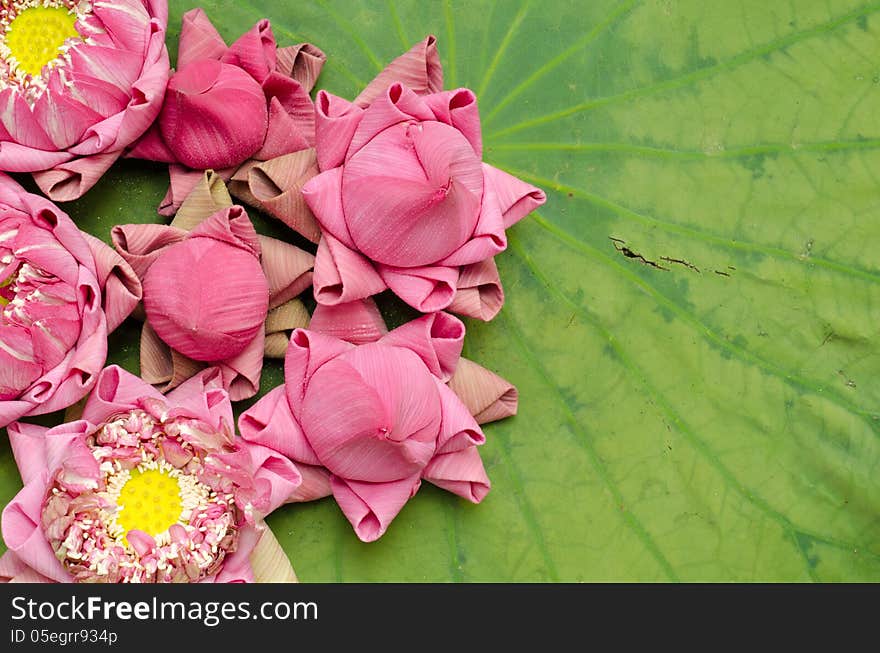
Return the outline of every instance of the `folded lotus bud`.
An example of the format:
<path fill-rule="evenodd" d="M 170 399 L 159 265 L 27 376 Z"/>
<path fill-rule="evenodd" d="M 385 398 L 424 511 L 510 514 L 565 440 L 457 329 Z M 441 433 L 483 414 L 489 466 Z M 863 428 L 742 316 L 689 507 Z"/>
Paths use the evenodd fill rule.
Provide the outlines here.
<path fill-rule="evenodd" d="M 241 68 L 214 60 L 204 59 L 185 66 L 173 76 L 169 82 L 164 106 L 159 121 L 163 139 L 180 162 L 193 169 L 226 168 L 242 164 L 263 146 L 268 123 L 267 102 L 261 86 Z"/>

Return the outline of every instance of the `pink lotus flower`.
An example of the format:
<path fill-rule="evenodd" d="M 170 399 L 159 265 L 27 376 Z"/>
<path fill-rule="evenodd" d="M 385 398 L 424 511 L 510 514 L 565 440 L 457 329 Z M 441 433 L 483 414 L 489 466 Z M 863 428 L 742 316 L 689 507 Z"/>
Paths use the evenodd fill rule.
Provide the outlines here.
<path fill-rule="evenodd" d="M 107 335 L 129 315 L 141 298 L 141 285 L 131 269 L 113 250 L 97 239 L 79 231 L 68 216 L 44 198 L 30 194 L 7 176 L 0 174 L 0 428 L 22 417 L 43 414 L 66 408 L 85 396 L 105 362 L 107 351 Z"/>
<path fill-rule="evenodd" d="M 303 186 L 302 193 L 323 231 L 316 259 L 314 283 L 316 301 L 331 306 L 374 295 L 388 288 L 411 306 L 425 313 L 446 309 L 489 321 L 503 305 L 503 294 L 493 257 L 507 248 L 505 230 L 545 201 L 544 192 L 481 161 L 482 141 L 476 97 L 468 88 L 442 92 L 442 74 L 433 36 L 390 64 L 353 103 L 321 90 L 316 100 L 316 138 L 317 160 L 321 173 Z"/>
<path fill-rule="evenodd" d="M 165 39 L 167 20 L 167 0 L 115 0 L 111 2 L 93 2 L 89 0 L 15 0 L 0 10 L 0 170 L 32 173 L 38 185 L 53 201 L 75 200 L 88 190 L 134 141 L 146 131 L 159 113 L 170 71 Z"/>
<path fill-rule="evenodd" d="M 0 576 L 17 580 L 55 582 L 248 582 L 254 580 L 250 557 L 262 534 L 259 520 L 284 502 L 298 487 L 302 479 L 293 464 L 272 450 L 234 437 L 231 403 L 214 370 L 204 372 L 167 396 L 113 365 L 103 370 L 79 420 L 50 429 L 17 422 L 9 427 L 10 442 L 25 486 L 2 512 L 2 534 L 8 550 L 0 562 Z"/>
<path fill-rule="evenodd" d="M 143 283 L 143 302 L 147 320 L 141 337 L 141 374 L 145 380 L 165 386 L 169 390 L 208 366 L 218 366 L 223 384 L 234 401 L 249 398 L 258 392 L 266 344 L 266 325 L 270 310 L 279 309 L 310 285 L 313 256 L 292 245 L 257 235 L 244 209 L 239 206 L 228 206 L 215 212 L 188 231 L 174 226 L 143 224 L 115 226 L 112 231 L 112 240 L 123 259 L 129 263 Z"/>
<path fill-rule="evenodd" d="M 169 82 L 163 108 L 157 122 L 129 156 L 170 163 L 171 187 L 159 211 L 164 215 L 173 215 L 207 168 L 216 170 L 227 180 L 242 167 L 312 147 L 314 143 L 314 109 L 309 94 L 326 58 L 322 51 L 308 43 L 277 49 L 269 21 L 262 20 L 230 46 L 226 45 L 201 8 L 184 14 L 179 48 L 178 69 Z"/>
<path fill-rule="evenodd" d="M 443 313 L 429 314 L 388 333 L 374 304 L 357 302 L 339 307 L 317 307 L 309 330 L 294 331 L 285 361 L 285 385 L 271 391 L 239 418 L 239 429 L 245 440 L 271 447 L 295 461 L 305 481 L 290 500 L 305 501 L 332 494 L 362 541 L 377 540 L 425 480 L 478 504 L 491 488 L 477 449 L 486 440 L 472 412 L 494 420 L 516 413 L 517 391 L 500 378 L 472 363 L 457 373 L 465 329 L 458 319 Z M 447 383 L 465 391 L 465 401 Z"/>

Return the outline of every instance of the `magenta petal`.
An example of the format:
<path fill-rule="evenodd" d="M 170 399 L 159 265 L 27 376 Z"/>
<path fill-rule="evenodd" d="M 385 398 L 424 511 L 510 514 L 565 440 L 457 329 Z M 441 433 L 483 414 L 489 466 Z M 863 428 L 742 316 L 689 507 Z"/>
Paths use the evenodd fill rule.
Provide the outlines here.
<path fill-rule="evenodd" d="M 313 281 L 315 299 L 318 303 L 332 305 L 341 304 L 375 295 L 386 289 L 386 283 L 373 266 L 365 257 L 350 249 L 330 235 L 325 233 L 318 245 Z"/>
<path fill-rule="evenodd" d="M 295 462 L 318 466 L 320 462 L 312 449 L 290 409 L 284 387 L 280 386 L 273 389 L 242 414 L 238 422 L 239 430 L 244 440 L 262 445 L 283 454 Z"/>
<path fill-rule="evenodd" d="M 250 453 L 253 467 L 253 475 L 256 480 L 266 480 L 270 487 L 270 497 L 264 515 L 270 513 L 288 501 L 302 483 L 302 477 L 298 469 L 290 460 L 271 449 L 257 444 L 241 441 L 242 446 Z"/>
<path fill-rule="evenodd" d="M 8 426 L 7 430 L 15 461 L 21 476 L 23 484 L 27 484 L 47 470 L 47 457 L 45 445 L 45 435 L 49 428 L 22 422 L 14 422 Z"/>
<path fill-rule="evenodd" d="M 409 349 L 418 355 L 433 374 L 444 382 L 449 380 L 454 373 L 461 355 L 465 334 L 464 324 L 453 316 L 442 312 L 427 315 L 407 323 L 390 332 L 381 339 L 380 343 Z"/>
<path fill-rule="evenodd" d="M 384 282 L 398 297 L 417 310 L 424 313 L 429 313 L 443 310 L 449 306 L 455 296 L 459 272 L 457 268 L 442 267 L 396 268 L 385 266 L 379 266 L 379 274 Z"/>
<path fill-rule="evenodd" d="M 504 219 L 505 226 L 510 227 L 532 211 L 546 202 L 546 194 L 540 189 L 494 167 L 484 164 L 484 169 L 487 181 L 494 189 L 497 200 Z"/>
<path fill-rule="evenodd" d="M 400 123 L 414 120 L 419 121 L 434 121 L 434 114 L 424 100 L 411 89 L 400 84 L 394 84 L 379 95 L 366 110 L 358 125 L 347 153 L 347 158 L 351 158 L 355 154 L 364 146 L 386 129 Z"/>
<path fill-rule="evenodd" d="M 326 171 L 338 166 L 344 162 L 350 143 L 363 115 L 364 110 L 359 106 L 344 99 L 322 90 L 317 95 L 315 104 L 316 136 L 316 146 L 318 162 L 321 171 Z"/>
<path fill-rule="evenodd" d="M 333 495 L 346 517 L 352 525 L 359 539 L 365 542 L 375 541 L 384 534 L 390 524 L 406 503 L 419 490 L 420 482 L 418 476 L 389 483 L 365 483 L 340 479 L 334 476 L 330 479 Z"/>
<path fill-rule="evenodd" d="M 318 304 L 314 311 L 309 324 L 309 330 L 338 338 L 357 345 L 364 344 L 378 340 L 388 332 L 385 322 L 375 302 L 371 298 L 332 306 Z"/>
<path fill-rule="evenodd" d="M 141 379 L 115 365 L 111 365 L 101 371 L 94 389 L 87 402 L 81 418 L 94 424 L 100 424 L 116 414 L 130 411 L 139 406 L 142 399 L 151 398 L 164 403 L 164 398 L 162 394 Z"/>
<path fill-rule="evenodd" d="M 443 73 L 436 45 L 436 38 L 432 34 L 415 45 L 406 53 L 392 61 L 361 93 L 354 102 L 361 106 L 368 106 L 386 89 L 394 83 L 401 83 L 407 85 L 420 95 L 424 95 L 441 91 L 443 87 Z"/>
<path fill-rule="evenodd" d="M 154 123 L 151 127 L 134 145 L 126 154 L 126 158 L 142 159 L 152 161 L 167 163 L 174 163 L 176 158 L 163 139 L 158 123 Z"/>
<path fill-rule="evenodd" d="M 324 232 L 330 234 L 351 250 L 356 247 L 352 239 L 347 226 L 342 201 L 343 168 L 335 168 L 314 176 L 302 187 L 302 195 Z"/>
<path fill-rule="evenodd" d="M 22 563 L 41 574 L 57 582 L 72 582 L 71 576 L 63 567 L 56 557 L 40 527 L 42 509 L 48 484 L 48 474 L 43 474 L 26 485 L 2 511 L 2 530 L 3 540 L 8 549 L 14 553 Z"/>
<path fill-rule="evenodd" d="M 293 416 L 297 419 L 301 416 L 303 398 L 309 381 L 316 370 L 329 361 L 343 353 L 352 349 L 353 345 L 332 337 L 297 328 L 292 334 L 285 360 L 285 389 Z"/>
<path fill-rule="evenodd" d="M 199 8 L 188 11 L 183 17 L 179 45 L 179 50 L 177 66 L 181 68 L 194 61 L 201 59 L 212 59 L 219 60 L 228 49 L 225 43 L 205 13 L 203 9 Z"/>
<path fill-rule="evenodd" d="M 309 147 L 314 145 L 315 139 L 315 119 L 314 106 L 305 88 L 296 80 L 273 71 L 263 82 L 263 91 L 267 100 L 277 100 L 292 119 L 297 130 Z"/>
<path fill-rule="evenodd" d="M 264 19 L 260 21 L 231 45 L 226 53 L 222 56 L 221 61 L 240 67 L 262 84 L 276 66 L 276 43 L 269 21 Z"/>
<path fill-rule="evenodd" d="M 424 470 L 422 477 L 433 484 L 468 500 L 474 503 L 480 503 L 490 490 L 491 484 L 485 471 L 484 466 L 476 447 L 470 447 L 451 453 L 441 454 L 435 457 Z"/>
<path fill-rule="evenodd" d="M 264 142 L 260 150 L 253 156 L 256 160 L 264 161 L 309 148 L 309 142 L 297 122 L 283 106 L 278 98 L 274 97 L 269 102 L 268 125 Z"/>

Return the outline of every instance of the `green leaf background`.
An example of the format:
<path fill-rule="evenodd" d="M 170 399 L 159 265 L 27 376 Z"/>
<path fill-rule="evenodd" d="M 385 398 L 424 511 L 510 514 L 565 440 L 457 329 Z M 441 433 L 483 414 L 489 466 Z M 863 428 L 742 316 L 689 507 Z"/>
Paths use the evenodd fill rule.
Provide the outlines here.
<path fill-rule="evenodd" d="M 312 40 L 330 56 L 318 86 L 350 98 L 388 62 L 430 32 L 437 35 L 448 87 L 467 85 L 479 92 L 487 161 L 547 189 L 548 205 L 510 230 L 510 249 L 497 259 L 508 297 L 503 313 L 489 325 L 469 320 L 465 354 L 519 385 L 520 415 L 489 427 L 483 455 L 494 490 L 476 507 L 430 486 L 422 488 L 378 543 L 361 544 L 332 500 L 281 508 L 268 519 L 303 581 L 880 581 L 880 61 L 880 4 L 838 0 L 628 0 L 280 2 L 202 0 L 206 10 L 228 40 L 265 15 L 281 44 Z M 154 211 L 167 185 L 162 168 L 127 162 L 115 169 L 83 199 L 66 207 L 82 227 L 104 238 L 115 223 L 159 221 Z M 128 324 L 112 338 L 112 361 L 137 370 L 137 325 Z M 7 502 L 21 486 L 5 437 L 0 448 L 0 501 Z M 171 0 L 172 51 L 182 15 L 193 3 Z M 280 366 L 268 364 L 263 390 L 281 381 Z M 284 234 L 283 228 L 261 219 L 261 228 Z"/>

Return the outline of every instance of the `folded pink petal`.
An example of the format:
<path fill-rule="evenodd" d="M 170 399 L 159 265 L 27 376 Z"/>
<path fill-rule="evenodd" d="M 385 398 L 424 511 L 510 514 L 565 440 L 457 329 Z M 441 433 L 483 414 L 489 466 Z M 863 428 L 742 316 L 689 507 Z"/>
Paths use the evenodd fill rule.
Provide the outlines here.
<path fill-rule="evenodd" d="M 39 477 L 32 479 L 5 507 L 2 514 L 2 530 L 3 540 L 8 550 L 13 552 L 21 563 L 56 582 L 69 582 L 73 580 L 55 556 L 40 526 L 42 507 L 49 480 L 47 471 Z"/>
<path fill-rule="evenodd" d="M 313 282 L 315 299 L 322 304 L 335 305 L 369 297 L 383 291 L 387 286 L 385 281 L 366 258 L 347 247 L 326 232 L 319 243 L 315 263 Z"/>
<path fill-rule="evenodd" d="M 240 529 L 236 550 L 224 558 L 224 563 L 215 576 L 206 578 L 204 582 L 225 583 L 254 583 L 254 576 L 250 558 L 264 530 L 250 524 L 246 524 Z"/>
<path fill-rule="evenodd" d="M 468 408 L 478 423 L 482 424 L 516 415 L 518 406 L 518 392 L 515 386 L 498 375 L 467 359 L 461 358 L 449 386 Z"/>
<path fill-rule="evenodd" d="M 307 502 L 330 496 L 332 492 L 330 481 L 331 475 L 326 469 L 317 466 L 298 464 L 298 468 L 302 477 L 302 483 L 293 493 L 288 499 L 289 502 Z"/>
<path fill-rule="evenodd" d="M 117 160 L 122 155 L 122 150 L 117 150 L 76 159 L 56 165 L 41 172 L 35 172 L 33 176 L 35 181 L 42 191 L 52 200 L 62 202 L 71 201 L 80 197 L 87 191 L 92 188 L 103 175 Z"/>
<path fill-rule="evenodd" d="M 0 141 L 0 170 L 11 172 L 28 172 L 52 168 L 71 160 L 73 156 L 68 152 L 48 151 L 29 147 L 10 141 Z"/>
<path fill-rule="evenodd" d="M 462 450 L 438 455 L 431 461 L 422 474 L 423 479 L 446 490 L 462 497 L 474 503 L 480 503 L 490 490 L 491 484 L 477 449 L 473 446 Z"/>
<path fill-rule="evenodd" d="M 298 421 L 301 415 L 304 394 L 312 376 L 320 367 L 341 354 L 351 349 L 353 345 L 332 337 L 302 329 L 296 329 L 291 335 L 289 347 L 285 359 L 285 390 L 292 413 Z"/>
<path fill-rule="evenodd" d="M 347 153 L 347 159 L 351 158 L 365 145 L 388 128 L 403 122 L 416 121 L 424 122 L 429 121 L 434 121 L 434 115 L 427 103 L 409 87 L 397 83 L 392 85 L 383 91 L 367 108 L 356 129 Z"/>
<path fill-rule="evenodd" d="M 333 476 L 330 481 L 333 495 L 346 517 L 352 525 L 359 539 L 365 542 L 375 541 L 385 533 L 392 520 L 396 517 L 405 504 L 420 488 L 420 480 L 417 476 L 389 483 L 366 483 L 346 480 Z"/>
<path fill-rule="evenodd" d="M 180 414 L 189 417 L 195 417 L 217 429 L 230 431 L 234 423 L 233 411 L 230 398 L 224 387 L 219 371 L 215 367 L 199 373 L 169 392 L 166 398 L 168 404 L 174 407 L 170 414 Z"/>
<path fill-rule="evenodd" d="M 467 407 L 457 395 L 445 384 L 438 380 L 437 384 L 440 397 L 442 418 L 440 434 L 438 438 L 436 451 L 437 455 L 455 452 L 474 446 L 479 446 L 485 443 L 485 437 L 480 427 Z"/>
<path fill-rule="evenodd" d="M 546 202 L 546 194 L 542 190 L 492 166 L 484 164 L 487 181 L 494 189 L 497 200 L 504 219 L 505 226 L 510 227 L 532 211 Z"/>
<path fill-rule="evenodd" d="M 261 264 L 268 283 L 270 297 L 269 308 L 275 308 L 297 296 L 311 285 L 311 270 L 314 266 L 314 256 L 307 252 L 295 246 L 276 239 L 260 236 L 260 244 L 262 252 Z"/>
<path fill-rule="evenodd" d="M 100 424 L 116 414 L 130 411 L 139 406 L 142 399 L 149 398 L 164 402 L 164 396 L 141 379 L 115 365 L 111 365 L 100 372 L 94 389 L 87 402 L 83 411 L 82 419 L 94 424 Z"/>
<path fill-rule="evenodd" d="M 354 102 L 361 106 L 368 106 L 386 89 L 394 83 L 401 83 L 411 88 L 420 95 L 424 95 L 442 90 L 443 84 L 443 73 L 436 45 L 436 38 L 432 35 L 415 45 L 406 53 L 392 61 L 361 93 Z"/>
<path fill-rule="evenodd" d="M 11 550 L 7 550 L 0 558 L 0 583 L 49 583 L 54 582 L 49 578 L 32 569 L 25 563 Z"/>
<path fill-rule="evenodd" d="M 442 267 L 396 268 L 388 266 L 378 266 L 379 275 L 384 283 L 399 297 L 408 304 L 420 312 L 427 313 L 441 311 L 448 307 L 455 296 L 459 272 L 457 268 Z M 317 262 L 316 264 L 316 279 L 317 277 Z M 316 299 L 320 300 L 316 293 Z M 317 281 L 315 285 L 317 292 Z"/>
<path fill-rule="evenodd" d="M 444 382 L 449 380 L 454 373 L 461 355 L 465 334 L 464 324 L 453 316 L 443 312 L 430 314 L 409 322 L 385 335 L 380 341 L 383 344 L 406 348 L 417 354 L 433 374 Z"/>
<path fill-rule="evenodd" d="M 270 486 L 270 496 L 268 506 L 265 510 L 267 514 L 289 501 L 302 483 L 302 477 L 297 467 L 287 458 L 281 455 L 272 449 L 253 443 L 242 441 L 241 446 L 250 453 L 252 461 L 254 478 L 266 480 Z"/>
<path fill-rule="evenodd" d="M 303 43 L 276 49 L 276 71 L 299 82 L 307 92 L 311 91 L 326 61 L 326 54 L 319 48 L 309 43 Z"/>
<path fill-rule="evenodd" d="M 291 412 L 284 387 L 276 387 L 265 395 L 255 404 L 241 415 L 238 424 L 242 438 L 246 441 L 262 445 L 283 454 L 295 462 L 310 465 L 319 465 L 320 463 L 311 446 L 305 438 L 301 428 Z"/>
<path fill-rule="evenodd" d="M 259 331 L 256 335 L 247 345 L 244 350 L 235 356 L 217 363 L 222 375 L 224 387 L 228 388 L 231 401 L 240 401 L 251 398 L 259 392 L 265 347 L 265 335 L 264 331 Z"/>
<path fill-rule="evenodd" d="M 315 108 L 315 122 L 318 164 L 322 171 L 327 171 L 340 165 L 344 162 L 350 144 L 364 112 L 363 108 L 342 98 L 321 90 L 316 97 Z"/>
<path fill-rule="evenodd" d="M 485 321 L 489 321 L 495 317 L 501 309 L 504 303 L 504 293 L 494 258 L 490 258 L 480 262 L 461 267 L 457 291 L 453 300 L 447 309 L 451 312 Z"/>
<path fill-rule="evenodd" d="M 334 168 L 311 178 L 302 188 L 302 196 L 310 208 L 325 234 L 329 234 L 350 249 L 357 248 L 347 227 L 342 198 L 343 168 Z"/>
<path fill-rule="evenodd" d="M 338 338 L 356 345 L 364 344 L 378 340 L 389 332 L 377 305 L 371 298 L 332 306 L 318 304 L 314 311 L 309 324 L 309 330 Z"/>
<path fill-rule="evenodd" d="M 306 143 L 308 147 L 313 147 L 315 138 L 315 121 L 314 106 L 305 88 L 296 80 L 273 71 L 261 84 L 267 101 L 277 100 L 292 120 L 297 130 Z M 303 149 L 301 146 L 296 149 Z"/>
<path fill-rule="evenodd" d="M 49 137 L 54 148 L 61 150 L 66 149 L 76 144 L 84 133 L 86 128 L 102 120 L 101 115 L 69 95 L 47 92 L 40 97 L 33 107 L 34 115 Z"/>
<path fill-rule="evenodd" d="M 118 253 L 130 266 L 139 278 L 143 279 L 152 264 L 167 248 L 184 240 L 188 234 L 184 231 L 170 226 L 153 224 L 115 225 L 111 231 L 111 240 Z"/>
<path fill-rule="evenodd" d="M 142 288 L 141 283 L 134 271 L 122 257 L 102 241 L 84 232 L 85 238 L 93 254 L 95 261 L 98 281 L 103 291 L 103 306 L 107 321 L 108 332 L 112 332 L 130 315 L 142 298 Z"/>
<path fill-rule="evenodd" d="M 228 48 L 220 35 L 207 16 L 203 9 L 197 8 L 185 13 L 182 20 L 177 66 L 181 68 L 195 61 L 202 59 L 212 59 L 219 60 L 226 52 Z"/>
<path fill-rule="evenodd" d="M 472 146 L 477 157 L 482 157 L 482 146 L 481 125 L 476 97 L 472 90 L 464 88 L 433 93 L 425 97 L 425 101 L 431 108 L 438 120 L 455 128 L 465 136 Z"/>
<path fill-rule="evenodd" d="M 269 20 L 264 20 L 259 21 L 254 27 L 237 39 L 221 57 L 221 61 L 243 69 L 257 81 L 262 84 L 276 66 L 276 44 Z"/>
<path fill-rule="evenodd" d="M 167 163 L 173 163 L 177 160 L 174 154 L 165 142 L 160 129 L 158 122 L 155 122 L 150 128 L 125 154 L 126 158 L 132 158 Z"/>
<path fill-rule="evenodd" d="M 49 428 L 22 422 L 13 422 L 7 428 L 8 436 L 14 457 L 24 485 L 41 475 L 47 469 L 47 458 L 44 437 Z"/>
<path fill-rule="evenodd" d="M 266 134 L 261 148 L 254 155 L 254 159 L 261 161 L 267 161 L 290 153 L 308 149 L 313 143 L 313 139 L 307 138 L 307 134 L 283 105 L 277 97 L 272 97 L 269 102 L 268 122 Z M 306 95 L 306 101 L 310 109 L 311 104 Z"/>

